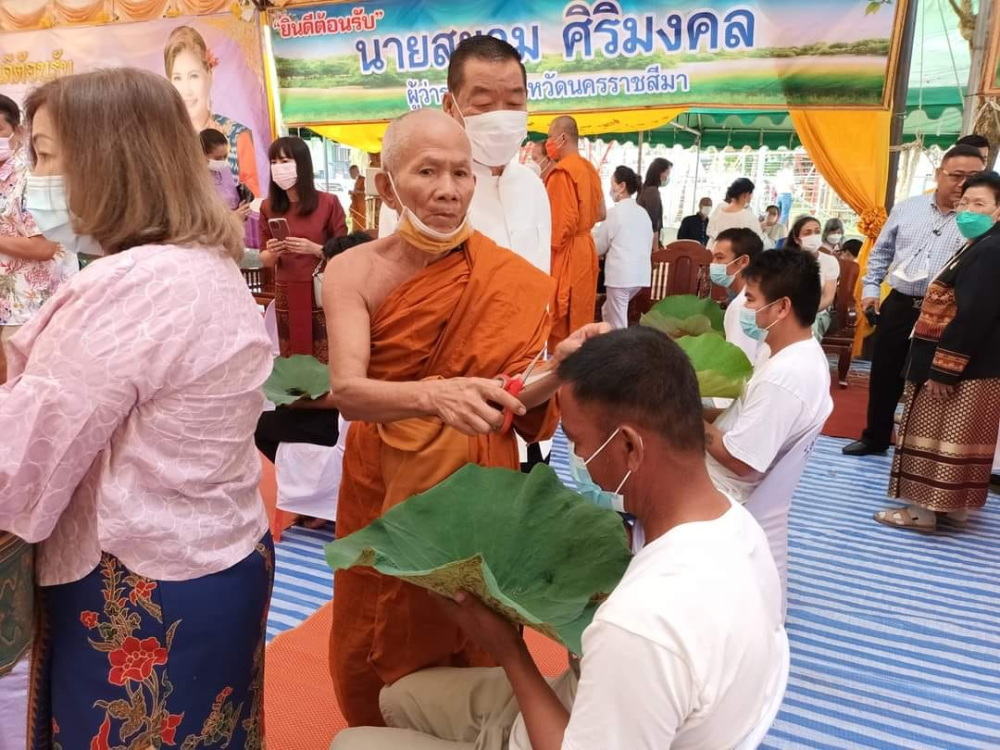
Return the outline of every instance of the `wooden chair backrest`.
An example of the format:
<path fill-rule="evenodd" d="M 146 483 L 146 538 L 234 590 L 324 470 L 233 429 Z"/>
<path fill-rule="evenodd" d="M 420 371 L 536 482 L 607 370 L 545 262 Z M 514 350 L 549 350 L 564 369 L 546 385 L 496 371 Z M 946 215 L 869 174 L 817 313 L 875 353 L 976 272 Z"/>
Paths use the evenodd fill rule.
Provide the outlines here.
<path fill-rule="evenodd" d="M 697 241 L 681 240 L 670 244 L 652 254 L 653 269 L 650 299 L 655 302 L 667 296 L 683 294 L 695 294 L 705 297 L 709 292 L 708 267 L 711 263 L 711 253 Z"/>
<path fill-rule="evenodd" d="M 834 329 L 831 333 L 842 334 L 846 333 L 852 335 L 854 330 L 857 317 L 855 293 L 855 289 L 860 272 L 860 265 L 852 260 L 838 259 L 841 270 L 835 305 L 836 317 Z"/>

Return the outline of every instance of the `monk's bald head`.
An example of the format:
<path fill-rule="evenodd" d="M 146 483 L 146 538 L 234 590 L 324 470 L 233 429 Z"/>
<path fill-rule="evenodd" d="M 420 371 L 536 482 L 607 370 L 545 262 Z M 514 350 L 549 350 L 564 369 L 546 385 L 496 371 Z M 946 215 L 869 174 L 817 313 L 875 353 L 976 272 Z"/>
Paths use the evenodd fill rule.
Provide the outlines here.
<path fill-rule="evenodd" d="M 381 160 L 383 172 L 376 177 L 376 186 L 384 202 L 399 213 L 407 207 L 424 223 L 436 230 L 446 232 L 456 228 L 465 217 L 475 188 L 470 143 L 464 129 L 451 117 L 437 109 L 422 109 L 408 113 L 390 123 L 383 138 Z"/>
<path fill-rule="evenodd" d="M 471 147 L 464 129 L 453 119 L 439 110 L 426 108 L 413 111 L 403 115 L 390 123 L 382 140 L 382 167 L 394 176 L 417 147 L 440 147 L 460 153 L 467 153 L 471 161 Z"/>
<path fill-rule="evenodd" d="M 546 149 L 549 156 L 557 160 L 579 151 L 579 130 L 575 119 L 569 116 L 559 116 L 552 121 L 549 128 Z"/>

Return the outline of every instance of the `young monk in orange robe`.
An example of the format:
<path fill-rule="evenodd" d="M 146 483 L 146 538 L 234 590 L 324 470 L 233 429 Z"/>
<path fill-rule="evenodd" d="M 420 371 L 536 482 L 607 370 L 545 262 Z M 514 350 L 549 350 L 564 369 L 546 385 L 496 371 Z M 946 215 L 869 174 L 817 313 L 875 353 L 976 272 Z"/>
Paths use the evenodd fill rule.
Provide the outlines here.
<path fill-rule="evenodd" d="M 558 383 L 525 390 L 519 401 L 502 390 L 495 376 L 521 373 L 545 346 L 550 327 L 546 308 L 554 289 L 550 278 L 521 258 L 472 230 L 466 219 L 474 188 L 469 142 L 459 124 L 439 111 L 417 110 L 392 123 L 383 142 L 383 164 L 388 174 L 379 174 L 376 184 L 383 199 L 402 214 L 395 235 L 352 249 L 332 260 L 325 278 L 324 301 L 331 332 L 331 398 L 352 425 L 346 444 L 337 518 L 338 537 L 364 527 L 394 505 L 437 484 L 467 463 L 517 469 L 518 453 L 514 434 L 499 434 L 504 407 L 516 412 L 515 429 L 527 440 L 545 439 L 553 433 L 559 414 L 548 402 Z M 351 726 L 384 724 L 377 699 L 382 686 L 427 667 L 489 665 L 489 658 L 475 651 L 425 590 L 365 568 L 336 573 L 330 667 L 341 708 Z M 573 337 L 552 357 L 558 361 L 601 329 L 594 327 Z"/>
<path fill-rule="evenodd" d="M 548 347 L 553 350 L 574 331 L 595 320 L 598 273 L 598 261 L 592 230 L 596 223 L 607 217 L 599 173 L 590 162 L 579 155 L 579 138 L 577 124 L 572 117 L 564 116 L 555 119 L 550 126 L 546 148 L 549 158 L 555 163 L 546 179 L 552 214 L 552 238 L 551 273 L 557 284 L 552 310 L 553 322 Z"/>

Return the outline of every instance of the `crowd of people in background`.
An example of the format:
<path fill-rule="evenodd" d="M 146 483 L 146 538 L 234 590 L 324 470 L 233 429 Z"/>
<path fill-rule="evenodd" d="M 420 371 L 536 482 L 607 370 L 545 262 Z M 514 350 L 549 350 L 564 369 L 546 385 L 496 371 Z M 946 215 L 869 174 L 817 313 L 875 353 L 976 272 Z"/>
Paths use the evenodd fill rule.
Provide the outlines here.
<path fill-rule="evenodd" d="M 247 163 L 245 134 L 211 114 L 199 83 L 210 72 L 197 37 L 179 31 L 164 56 L 168 78 L 123 68 L 58 79 L 32 92 L 25 109 L 0 95 L 0 528 L 0 587 L 39 595 L 0 600 L 0 719 L 21 716 L 18 744 L 38 748 L 130 738 L 148 724 L 149 745 L 199 745 L 211 717 L 225 716 L 232 747 L 262 747 L 265 624 L 274 572 L 274 551 L 259 494 L 260 452 L 275 462 L 280 444 L 307 443 L 343 451 L 336 533 L 346 536 L 471 463 L 517 470 L 521 446 L 535 464 L 560 423 L 569 439 L 575 474 L 632 519 L 633 559 L 624 579 L 584 634 L 584 659 L 551 685 L 538 672 L 516 630 L 469 594 L 443 603 L 410 584 L 362 568 L 336 572 L 330 676 L 350 730 L 335 740 L 337 750 L 451 746 L 456 731 L 472 747 L 734 747 L 759 741 L 777 712 L 788 676 L 784 564 L 746 507 L 786 457 L 814 441 L 832 411 L 829 362 L 821 344 L 833 324 L 843 271 L 862 251 L 841 220 L 791 215 L 795 175 L 784 167 L 762 216 L 752 210 L 756 184 L 741 176 L 718 202 L 703 196 L 676 236 L 710 253 L 706 281 L 725 292 L 724 334 L 755 367 L 742 396 L 722 408 L 704 407 L 690 360 L 669 336 L 630 324 L 629 305 L 651 283 L 653 255 L 663 248 L 670 161 L 657 157 L 644 174 L 617 165 L 606 193 L 572 116 L 556 117 L 524 163 L 518 158 L 528 134 L 526 71 L 515 48 L 489 35 L 463 40 L 451 58 L 442 109 L 411 112 L 388 125 L 377 171 L 352 167 L 351 206 L 316 188 L 310 150 L 302 138 L 280 137 L 270 145 L 267 196 Z M 986 501 L 1000 420 L 1000 299 L 990 288 L 1000 273 L 1000 175 L 987 170 L 983 139 L 964 139 L 944 156 L 933 193 L 897 203 L 866 261 L 860 312 L 876 326 L 867 425 L 846 455 L 884 454 L 898 431 L 888 494 L 905 504 L 874 514 L 881 525 L 924 532 L 966 525 Z M 261 387 L 271 372 L 276 348 L 281 357 L 310 355 L 329 367 L 330 392 L 266 413 Z M 273 337 L 238 268 L 246 246 L 259 234 L 261 262 L 274 278 Z M 515 394 L 504 385 L 545 354 L 547 375 Z M 115 175 L 103 191 L 92 190 L 92 175 Z M 79 275 L 79 254 L 104 256 Z M 601 261 L 607 298 L 596 311 Z M 27 704 L 29 671 L 39 699 Z M 111 142 L 115 130 L 143 136 Z"/>

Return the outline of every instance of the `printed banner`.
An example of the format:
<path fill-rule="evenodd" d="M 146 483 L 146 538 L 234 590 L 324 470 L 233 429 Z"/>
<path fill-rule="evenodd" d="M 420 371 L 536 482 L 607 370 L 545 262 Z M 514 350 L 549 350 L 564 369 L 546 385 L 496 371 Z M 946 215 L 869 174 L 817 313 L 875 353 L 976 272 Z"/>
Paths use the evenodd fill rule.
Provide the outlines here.
<path fill-rule="evenodd" d="M 985 56 L 984 69 L 981 78 L 980 93 L 991 96 L 1000 96 L 1000 8 L 993 7 L 987 52 Z"/>
<path fill-rule="evenodd" d="M 228 13 L 194 18 L 175 18 L 136 23 L 4 33 L 0 37 L 0 91 L 22 103 L 30 90 L 53 78 L 104 68 L 126 66 L 144 69 L 166 76 L 180 92 L 196 130 L 214 127 L 230 139 L 230 164 L 235 174 L 259 196 L 267 189 L 269 171 L 267 152 L 270 141 L 270 122 L 264 85 L 262 48 L 258 18 L 247 23 Z M 129 137 L 126 132 L 108 137 Z"/>
<path fill-rule="evenodd" d="M 819 106 L 886 108 L 903 0 L 825 0 L 820 3 L 795 0 L 674 0 L 668 3 L 645 0 L 600 0 L 596 2 L 464 0 L 380 0 L 371 2 L 326 4 L 268 12 L 283 117 L 288 124 L 372 122 L 390 119 L 410 109 L 441 104 L 450 54 L 461 40 L 479 34 L 498 36 L 517 48 L 529 72 L 529 109 L 534 113 L 598 111 L 659 106 L 719 106 L 758 109 Z"/>

